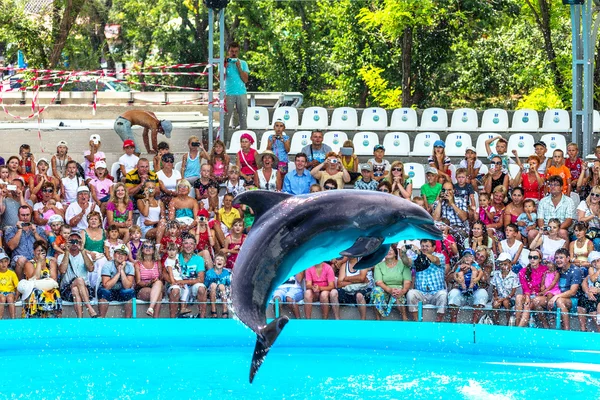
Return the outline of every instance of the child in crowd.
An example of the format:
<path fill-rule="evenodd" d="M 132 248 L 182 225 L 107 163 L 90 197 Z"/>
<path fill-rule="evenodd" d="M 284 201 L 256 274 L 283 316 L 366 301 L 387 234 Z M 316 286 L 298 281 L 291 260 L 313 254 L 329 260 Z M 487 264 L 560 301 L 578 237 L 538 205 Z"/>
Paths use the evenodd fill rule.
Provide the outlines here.
<path fill-rule="evenodd" d="M 108 178 L 108 170 L 105 161 L 98 161 L 95 166 L 95 173 L 96 177 L 89 182 L 92 198 L 96 204 L 100 207 L 103 213 L 106 211 L 106 203 L 110 200 L 111 189 L 114 184 L 112 180 Z"/>
<path fill-rule="evenodd" d="M 16 308 L 15 303 L 18 297 L 17 288 L 19 280 L 16 274 L 13 270 L 8 269 L 10 262 L 9 258 L 3 251 L 0 255 L 0 321 L 3 317 L 5 305 L 8 303 L 9 316 L 12 320 L 16 318 Z"/>
<path fill-rule="evenodd" d="M 369 162 L 364 164 L 360 164 L 359 166 L 361 173 L 361 178 L 355 182 L 354 189 L 361 190 L 367 190 L 376 191 L 378 186 L 378 182 L 373 179 L 373 166 Z"/>
<path fill-rule="evenodd" d="M 119 237 L 119 228 L 115 225 L 110 225 L 107 229 L 107 238 L 104 243 L 104 255 L 108 261 L 112 261 L 113 259 L 115 249 L 123 244 L 123 241 Z"/>
<path fill-rule="evenodd" d="M 200 178 L 195 181 L 193 185 L 195 193 L 195 198 L 199 201 L 207 197 L 207 192 L 210 185 L 219 185 L 212 177 L 212 166 L 209 164 L 202 164 L 200 172 Z"/>
<path fill-rule="evenodd" d="M 188 140 L 188 153 L 184 154 L 182 158 L 181 174 L 192 186 L 200 177 L 201 154 L 200 153 L 201 144 L 200 139 L 196 136 L 191 136 Z M 190 196 L 194 196 L 191 193 Z"/>
<path fill-rule="evenodd" d="M 166 248 L 166 257 L 163 262 L 165 270 L 167 274 L 167 295 L 176 288 L 180 290 L 180 301 L 184 302 L 181 306 L 180 315 L 188 314 L 192 311 L 185 306 L 189 293 L 186 289 L 186 285 L 177 282 L 183 281 L 182 268 L 179 262 L 179 252 L 180 246 L 173 242 L 169 242 Z"/>
<path fill-rule="evenodd" d="M 68 153 L 68 145 L 66 141 L 62 140 L 58 142 L 57 147 L 56 154 L 52 156 L 51 161 L 53 176 L 59 181 L 66 176 L 66 172 L 67 162 L 72 160 Z"/>
<path fill-rule="evenodd" d="M 523 202 L 524 212 L 519 215 L 517 219 L 517 225 L 521 234 L 524 243 L 526 243 L 528 236 L 528 231 L 537 228 L 537 221 L 536 204 L 533 199 L 527 199 Z"/>
<path fill-rule="evenodd" d="M 233 195 L 234 197 L 241 193 L 245 192 L 245 181 L 242 179 L 240 179 L 240 171 L 238 167 L 234 165 L 229 167 L 228 174 L 228 179 L 226 183 L 226 188 L 227 192 Z"/>
<path fill-rule="evenodd" d="M 170 153 L 170 148 L 168 143 L 163 141 L 162 141 L 157 145 L 158 153 L 154 156 L 153 160 L 153 164 L 154 170 L 157 174 L 160 170 L 162 170 L 163 165 L 162 156 L 166 154 Z"/>
<path fill-rule="evenodd" d="M 522 267 L 519 261 L 522 251 L 524 247 L 522 242 L 516 239 L 519 233 L 517 224 L 509 223 L 505 228 L 505 232 L 506 238 L 500 242 L 500 247 L 499 251 L 503 253 L 507 253 L 510 255 L 513 268 L 513 271 L 517 274 Z"/>
<path fill-rule="evenodd" d="M 455 282 L 457 282 L 461 291 L 466 295 L 472 295 L 479 288 L 478 283 L 483 273 L 480 267 L 474 260 L 475 252 L 471 249 L 467 249 L 463 251 L 463 257 L 458 262 L 455 270 L 454 277 Z"/>
<path fill-rule="evenodd" d="M 538 173 L 541 175 L 545 174 L 551 160 L 551 158 L 546 156 L 547 148 L 546 143 L 540 140 L 534 144 L 534 149 L 535 155 L 537 155 L 540 160 L 540 163 L 538 169 Z"/>
<path fill-rule="evenodd" d="M 479 196 L 479 207 L 476 213 L 478 216 L 479 220 L 483 222 L 487 225 L 494 222 L 493 221 L 496 214 L 496 209 L 491 203 L 491 196 L 487 193 L 481 193 Z"/>
<path fill-rule="evenodd" d="M 509 157 L 510 156 L 506 153 L 508 145 L 507 140 L 500 136 L 495 136 L 490 138 L 485 141 L 485 145 L 487 154 L 490 161 L 496 156 L 501 158 L 503 167 L 503 172 L 508 173 L 508 165 L 515 162 Z M 494 141 L 497 141 L 495 147 L 496 153 L 492 152 L 491 145 Z"/>
<path fill-rule="evenodd" d="M 375 157 L 368 160 L 368 163 L 371 164 L 373 172 L 373 179 L 378 182 L 379 182 L 384 178 L 389 175 L 391 166 L 390 162 L 384 159 L 385 154 L 385 150 L 384 146 L 378 144 L 374 146 L 373 155 Z"/>
<path fill-rule="evenodd" d="M 254 139 L 249 133 L 243 133 L 240 138 L 240 143 L 241 149 L 238 151 L 236 159 L 236 164 L 240 170 L 242 178 L 249 184 L 257 184 L 254 180 L 254 173 L 258 170 L 258 166 L 256 162 L 256 157 L 257 151 L 250 146 L 254 143 Z"/>
<path fill-rule="evenodd" d="M 511 269 L 512 263 L 510 254 L 503 253 L 499 255 L 497 262 L 498 262 L 499 269 L 494 270 L 491 275 L 490 283 L 493 289 L 493 297 L 492 308 L 494 309 L 493 318 L 492 316 L 495 325 L 499 325 L 500 318 L 498 310 L 502 308 L 508 311 L 512 308 L 515 302 L 515 297 L 516 291 L 520 286 L 518 276 Z M 510 318 L 507 317 L 506 321 L 508 325 Z"/>
<path fill-rule="evenodd" d="M 242 205 L 241 208 L 242 211 L 244 216 L 244 234 L 248 234 L 254 222 L 255 218 L 254 212 L 250 207 L 246 205 Z"/>
<path fill-rule="evenodd" d="M 483 164 L 477 157 L 476 151 L 475 147 L 469 146 L 465 152 L 465 157 L 459 164 L 459 169 L 466 169 L 467 181 L 471 184 L 476 192 L 481 182 L 477 179 L 481 177 L 479 173 L 481 167 Z"/>
<path fill-rule="evenodd" d="M 97 162 L 102 160 L 105 161 L 106 157 L 104 153 L 100 150 L 101 144 L 101 140 L 100 135 L 94 134 L 90 136 L 89 145 L 89 150 L 87 150 L 83 153 L 84 157 L 84 177 L 86 181 L 90 180 L 95 178 L 95 165 Z"/>
<path fill-rule="evenodd" d="M 310 187 L 310 193 L 314 193 L 322 191 L 322 189 L 320 185 L 318 184 L 312 184 Z"/>
<path fill-rule="evenodd" d="M 212 167 L 213 178 L 220 184 L 225 182 L 228 178 L 228 168 L 230 164 L 230 157 L 226 153 L 225 148 L 225 144 L 220 140 L 218 139 L 214 141 L 213 146 L 209 155 L 208 156 L 208 162 Z"/>
<path fill-rule="evenodd" d="M 586 237 L 586 234 L 588 227 L 587 223 L 583 222 L 575 222 L 574 229 L 575 240 L 572 241 L 569 246 L 571 260 L 572 264 L 578 267 L 587 268 L 591 265 L 588 261 L 588 256 L 594 249 L 593 241 Z"/>
<path fill-rule="evenodd" d="M 421 194 L 427 201 L 427 209 L 430 210 L 433 204 L 434 204 L 440 193 L 442 188 L 442 184 L 438 182 L 438 172 L 436 168 L 427 167 L 426 172 L 426 176 L 427 182 L 421 188 Z"/>
<path fill-rule="evenodd" d="M 231 283 L 231 271 L 224 269 L 226 262 L 226 258 L 224 254 L 220 253 L 215 256 L 214 267 L 206 272 L 205 279 L 205 285 L 208 291 L 211 304 L 211 318 L 217 318 L 217 299 L 218 297 L 222 304 L 222 309 L 221 318 L 228 318 L 228 306 L 229 294 Z"/>
<path fill-rule="evenodd" d="M 175 243 L 180 248 L 182 244 L 182 240 L 180 232 L 179 225 L 177 221 L 168 221 L 166 227 L 166 233 L 161 240 L 160 244 L 160 248 L 159 252 L 162 254 L 166 254 L 168 243 Z"/>
<path fill-rule="evenodd" d="M 63 204 L 66 206 L 77 201 L 77 190 L 79 186 L 85 184 L 84 180 L 77 175 L 77 163 L 73 160 L 67 162 L 67 176 L 61 179 L 61 187 L 62 185 L 61 193 L 63 193 Z"/>
<path fill-rule="evenodd" d="M 35 176 L 35 168 L 36 164 L 34 155 L 31 152 L 31 147 L 27 144 L 22 144 L 19 149 L 19 173 L 24 180 L 24 182 L 27 182 Z"/>
<path fill-rule="evenodd" d="M 438 174 L 438 180 L 441 184 L 447 181 L 451 182 L 451 173 L 449 169 L 451 162 L 450 158 L 446 156 L 445 151 L 445 145 L 444 141 L 440 140 L 436 140 L 434 143 L 432 155 L 428 159 L 428 163 L 430 167 L 436 169 Z"/>
<path fill-rule="evenodd" d="M 419 196 L 415 196 L 412 200 L 413 203 L 427 210 L 428 209 L 426 201 L 423 197 Z"/>
<path fill-rule="evenodd" d="M 48 257 L 55 257 L 56 252 L 54 248 L 54 244 L 61 234 L 61 229 L 64 223 L 64 220 L 62 216 L 58 214 L 55 214 L 48 219 L 48 226 L 51 228 L 47 234 L 49 248 L 48 253 Z"/>
<path fill-rule="evenodd" d="M 232 204 L 234 197 L 228 193 L 223 198 L 223 207 L 218 210 L 216 218 L 221 224 L 221 228 L 224 234 L 227 235 L 232 227 L 234 222 L 242 217 L 240 210 L 233 207 Z"/>
<path fill-rule="evenodd" d="M 547 176 L 549 177 L 555 175 L 560 176 L 563 180 L 563 194 L 569 196 L 571 191 L 571 176 L 569 168 L 565 165 L 564 154 L 561 149 L 554 150 L 552 159 L 550 165 L 547 169 Z"/>
<path fill-rule="evenodd" d="M 139 160 L 138 156 L 134 154 L 135 150 L 135 144 L 133 140 L 128 139 L 123 142 L 123 147 L 125 154 L 121 155 L 118 161 L 120 166 L 120 171 L 122 179 L 125 178 L 128 173 L 137 168 L 137 164 Z"/>
<path fill-rule="evenodd" d="M 446 218 L 441 218 L 441 220 L 436 222 L 436 227 L 442 231 L 443 235 L 442 241 L 436 241 L 435 248 L 435 252 L 442 253 L 445 257 L 446 263 L 448 266 L 454 262 L 458 258 L 459 253 L 455 237 L 450 233 L 450 221 Z"/>
<path fill-rule="evenodd" d="M 207 197 L 202 199 L 201 201 L 204 207 L 203 208 L 208 212 L 211 219 L 216 217 L 216 215 L 222 206 L 223 201 L 223 197 L 219 195 L 219 187 L 218 183 L 214 182 L 208 187 L 207 193 Z M 239 206 L 234 206 L 234 208 L 239 208 Z"/>
<path fill-rule="evenodd" d="M 225 249 L 227 257 L 227 263 L 225 267 L 233 272 L 234 265 L 238 255 L 241 247 L 246 237 L 243 233 L 244 225 L 243 219 L 239 218 L 233 221 L 230 232 L 225 239 Z"/>
<path fill-rule="evenodd" d="M 571 191 L 575 191 L 579 177 L 585 168 L 585 163 L 582 159 L 578 157 L 578 145 L 574 143 L 569 143 L 567 146 L 567 153 L 568 157 L 565 161 L 565 166 L 569 169 L 571 176 Z"/>
<path fill-rule="evenodd" d="M 468 207 L 470 206 L 473 213 L 476 209 L 475 191 L 471 183 L 469 182 L 467 169 L 463 168 L 456 169 L 456 177 L 457 183 L 454 184 L 454 193 L 456 198 L 462 198 L 466 199 L 466 203 Z"/>
<path fill-rule="evenodd" d="M 141 227 L 137 225 L 134 225 L 129 228 L 129 236 L 130 240 L 128 241 L 127 246 L 129 250 L 129 254 L 128 258 L 131 263 L 136 263 L 138 253 L 143 243 L 141 239 L 142 233 Z"/>
<path fill-rule="evenodd" d="M 52 246 L 54 250 L 56 255 L 65 254 L 67 241 L 71 233 L 71 226 L 67 224 L 63 224 L 60 229 L 60 235 L 56 236 L 56 238 Z"/>
<path fill-rule="evenodd" d="M 274 123 L 273 127 L 275 131 L 273 135 L 270 135 L 268 139 L 267 150 L 271 150 L 277 157 L 279 161 L 276 167 L 278 172 L 280 180 L 282 183 L 288 171 L 288 161 L 291 142 L 290 137 L 285 134 L 285 122 L 281 119 L 277 119 Z"/>
<path fill-rule="evenodd" d="M 557 270 L 557 265 L 553 261 L 545 262 L 547 269 L 543 274 L 540 289 L 540 295 L 545 297 L 549 300 L 556 295 L 560 294 L 561 292 L 559 285 L 560 274 Z"/>

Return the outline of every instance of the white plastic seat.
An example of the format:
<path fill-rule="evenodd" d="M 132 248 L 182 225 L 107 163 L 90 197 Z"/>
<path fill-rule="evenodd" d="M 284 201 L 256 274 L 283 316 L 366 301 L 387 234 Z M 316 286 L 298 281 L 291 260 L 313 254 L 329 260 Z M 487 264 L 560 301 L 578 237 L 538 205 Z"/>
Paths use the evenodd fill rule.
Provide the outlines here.
<path fill-rule="evenodd" d="M 593 110 L 593 132 L 600 132 L 600 112 L 596 110 Z"/>
<path fill-rule="evenodd" d="M 324 134 L 323 143 L 324 143 L 331 147 L 333 151 L 338 152 L 341 147 L 342 147 L 344 142 L 348 140 L 348 137 L 346 133 L 341 131 L 329 131 Z"/>
<path fill-rule="evenodd" d="M 417 163 L 405 163 L 404 166 L 405 171 L 408 177 L 412 179 L 413 190 L 416 189 L 420 189 L 426 182 L 425 172 L 423 164 Z"/>
<path fill-rule="evenodd" d="M 541 132 L 547 132 L 564 133 L 568 132 L 571 128 L 570 119 L 570 115 L 566 110 L 560 109 L 550 109 L 545 112 L 543 120 L 542 127 L 538 130 Z"/>
<path fill-rule="evenodd" d="M 521 109 L 515 111 L 512 118 L 512 123 L 509 129 L 510 132 L 537 132 L 540 127 L 539 120 L 539 116 L 537 111 L 530 109 Z"/>
<path fill-rule="evenodd" d="M 415 109 L 409 108 L 400 108 L 393 111 L 388 129 L 396 131 L 413 131 L 417 130 L 418 123 L 418 119 L 417 114 Z"/>
<path fill-rule="evenodd" d="M 512 151 L 517 150 L 518 157 L 527 157 L 530 155 L 534 154 L 534 144 L 535 142 L 534 137 L 530 134 L 522 133 L 510 135 L 508 143 L 507 153 L 512 157 Z"/>
<path fill-rule="evenodd" d="M 290 150 L 289 154 L 294 155 L 301 152 L 303 147 L 312 144 L 311 137 L 311 131 L 298 131 L 293 134 L 291 139 Z"/>
<path fill-rule="evenodd" d="M 117 160 L 117 162 L 112 163 L 110 171 L 110 175 L 112 176 L 115 183 L 118 183 L 117 179 L 117 175 L 118 171 L 120 168 L 120 164 Z"/>
<path fill-rule="evenodd" d="M 521 170 L 519 166 L 516 164 L 509 164 L 509 166 L 508 170 L 510 179 L 514 179 L 518 174 Z"/>
<path fill-rule="evenodd" d="M 295 130 L 298 126 L 299 118 L 298 113 L 298 109 L 294 107 L 280 107 L 275 109 L 271 126 L 271 128 L 278 119 L 282 119 L 284 123 L 287 130 Z"/>
<path fill-rule="evenodd" d="M 258 152 L 261 153 L 267 150 L 268 140 L 269 136 L 273 134 L 274 134 L 275 131 L 273 130 L 267 130 L 269 131 L 265 131 L 261 136 L 260 145 L 258 149 Z"/>
<path fill-rule="evenodd" d="M 435 141 L 440 139 L 439 134 L 432 132 L 424 132 L 416 135 L 414 140 L 412 153 L 411 151 L 410 156 L 431 156 L 433 152 L 433 145 Z"/>
<path fill-rule="evenodd" d="M 302 120 L 301 124 L 299 128 L 303 130 L 309 130 L 320 129 L 325 130 L 328 126 L 328 117 L 327 110 L 322 107 L 310 107 L 305 109 L 302 116 Z"/>
<path fill-rule="evenodd" d="M 390 132 L 385 135 L 383 141 L 383 145 L 385 148 L 385 152 L 386 156 L 408 156 L 410 152 L 410 139 L 407 133 L 401 132 Z"/>
<path fill-rule="evenodd" d="M 483 133 L 478 136 L 476 144 L 476 152 L 478 157 L 486 157 L 488 156 L 485 145 L 485 141 L 493 137 L 501 136 L 500 134 L 494 133 Z M 497 141 L 494 141 L 490 146 L 492 150 L 493 153 L 495 148 L 496 142 Z"/>
<path fill-rule="evenodd" d="M 547 147 L 547 151 L 545 155 L 547 157 L 552 157 L 554 150 L 558 149 L 562 150 L 565 157 L 567 157 L 567 144 L 565 136 L 560 134 L 546 134 L 541 136 L 540 140 L 544 142 Z"/>
<path fill-rule="evenodd" d="M 358 129 L 363 130 L 387 130 L 387 113 L 385 109 L 377 107 L 372 107 L 363 110 L 361 117 L 361 121 Z"/>
<path fill-rule="evenodd" d="M 507 111 L 503 109 L 489 109 L 484 111 L 482 118 L 482 122 L 479 131 L 486 132 L 504 132 L 508 130 L 509 126 L 509 120 Z"/>
<path fill-rule="evenodd" d="M 247 114 L 247 129 L 252 130 L 252 129 L 261 130 L 269 128 L 269 115 L 268 111 L 266 107 L 248 107 Z"/>
<path fill-rule="evenodd" d="M 467 147 L 472 146 L 472 139 L 470 134 L 461 132 L 457 133 L 449 133 L 445 141 L 446 146 L 445 151 L 446 155 L 451 157 L 453 156 L 464 157 Z"/>
<path fill-rule="evenodd" d="M 423 112 L 418 130 L 423 131 L 443 131 L 447 130 L 448 126 L 448 119 L 446 110 L 442 108 L 426 108 Z"/>
<path fill-rule="evenodd" d="M 179 161 L 174 165 L 174 169 L 181 172 L 181 168 L 183 163 L 181 162 L 183 161 Z"/>
<path fill-rule="evenodd" d="M 379 138 L 377 134 L 373 132 L 359 132 L 354 135 L 353 139 L 353 143 L 356 155 L 361 156 L 373 155 L 373 150 L 375 145 L 379 144 Z"/>
<path fill-rule="evenodd" d="M 453 164 L 451 164 L 448 168 L 449 172 L 450 170 L 450 175 L 452 183 L 455 184 L 457 183 L 456 174 L 457 167 Z"/>
<path fill-rule="evenodd" d="M 256 135 L 254 131 L 246 130 L 238 130 L 233 133 L 230 140 L 230 145 L 228 149 L 227 148 L 227 153 L 231 154 L 235 154 L 241 149 L 240 140 L 241 135 L 245 133 L 249 134 L 253 137 L 254 143 L 250 146 L 255 149 L 257 148 L 257 140 Z"/>
<path fill-rule="evenodd" d="M 489 169 L 487 165 L 486 164 L 482 164 L 479 170 L 479 174 L 482 175 L 484 175 L 488 173 L 489 171 Z"/>
<path fill-rule="evenodd" d="M 477 131 L 478 125 L 478 118 L 476 110 L 468 108 L 455 109 L 452 115 L 451 124 L 448 130 L 450 131 L 473 132 Z"/>
<path fill-rule="evenodd" d="M 334 109 L 332 115 L 331 122 L 328 129 L 337 130 L 346 130 L 353 131 L 357 129 L 358 125 L 358 115 L 356 109 L 349 107 L 342 107 Z"/>

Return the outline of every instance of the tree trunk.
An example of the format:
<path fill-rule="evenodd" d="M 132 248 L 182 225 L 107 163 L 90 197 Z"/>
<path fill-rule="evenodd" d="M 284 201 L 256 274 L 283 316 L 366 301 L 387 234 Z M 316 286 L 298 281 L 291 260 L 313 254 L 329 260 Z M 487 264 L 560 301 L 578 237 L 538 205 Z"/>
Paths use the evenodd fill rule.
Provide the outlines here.
<path fill-rule="evenodd" d="M 59 64 L 62 52 L 66 43 L 69 33 L 79 14 L 86 0 L 67 0 L 65 6 L 63 13 L 61 18 L 55 18 L 53 22 L 58 22 L 58 27 L 57 31 L 53 26 L 53 32 L 55 32 L 53 47 L 50 56 L 49 63 L 51 67 L 57 66 Z M 55 17 L 58 17 L 58 10 L 55 10 Z"/>
<path fill-rule="evenodd" d="M 410 107 L 412 104 L 411 72 L 412 50 L 413 33 L 411 27 L 405 27 L 402 37 L 402 107 Z"/>

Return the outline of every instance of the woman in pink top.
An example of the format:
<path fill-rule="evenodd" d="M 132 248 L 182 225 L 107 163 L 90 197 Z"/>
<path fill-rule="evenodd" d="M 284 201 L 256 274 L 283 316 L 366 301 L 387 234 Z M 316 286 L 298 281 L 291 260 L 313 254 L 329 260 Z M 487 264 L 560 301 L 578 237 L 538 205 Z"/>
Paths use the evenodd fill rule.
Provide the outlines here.
<path fill-rule="evenodd" d="M 258 167 L 255 158 L 257 151 L 250 146 L 254 143 L 253 137 L 247 133 L 243 133 L 240 137 L 241 150 L 237 152 L 236 165 L 240 168 L 241 176 L 250 186 L 258 183 L 252 181 L 254 180 L 254 174 L 258 169 Z"/>
<path fill-rule="evenodd" d="M 329 309 L 329 296 L 330 292 L 334 287 L 335 276 L 332 267 L 328 264 L 323 262 L 306 270 L 305 281 L 306 279 L 306 290 L 304 294 L 304 311 L 306 319 L 311 319 L 312 309 L 312 302 L 319 301 L 321 305 L 322 315 L 323 319 L 328 319 Z"/>
<path fill-rule="evenodd" d="M 518 295 L 516 299 L 516 325 L 520 327 L 525 327 L 529 325 L 530 313 L 531 308 L 540 309 L 543 305 L 544 301 L 547 301 L 546 297 L 540 295 L 545 272 L 547 271 L 547 267 L 541 264 L 542 258 L 541 250 L 535 249 L 530 251 L 529 257 L 529 265 L 519 271 L 519 278 L 522 288 L 523 293 Z"/>
<path fill-rule="evenodd" d="M 138 253 L 138 261 L 134 264 L 135 272 L 135 281 L 138 299 L 151 302 L 146 313 L 149 317 L 157 318 L 160 314 L 161 301 L 163 294 L 163 283 L 161 273 L 161 267 L 159 259 L 155 253 L 155 246 L 154 242 L 150 240 L 146 240 L 141 247 L 141 253 Z"/>

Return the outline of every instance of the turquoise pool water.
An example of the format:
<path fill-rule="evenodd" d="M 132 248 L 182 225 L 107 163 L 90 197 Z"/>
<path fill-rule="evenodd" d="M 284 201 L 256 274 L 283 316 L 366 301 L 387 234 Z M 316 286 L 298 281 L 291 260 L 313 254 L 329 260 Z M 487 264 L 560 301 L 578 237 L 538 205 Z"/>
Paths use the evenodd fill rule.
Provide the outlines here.
<path fill-rule="evenodd" d="M 241 399 L 375 398 L 448 399 L 507 399 L 600 398 L 600 347 L 597 334 L 447 324 L 349 321 L 291 321 L 270 353 L 252 385 L 248 383 L 249 366 L 254 340 L 252 333 L 237 321 L 175 320 L 103 320 L 21 321 L 2 321 L 6 337 L 0 344 L 3 363 L 1 399 L 196 399 L 200 398 Z"/>

